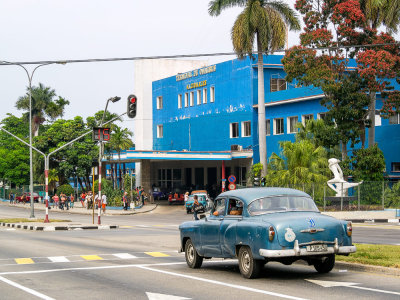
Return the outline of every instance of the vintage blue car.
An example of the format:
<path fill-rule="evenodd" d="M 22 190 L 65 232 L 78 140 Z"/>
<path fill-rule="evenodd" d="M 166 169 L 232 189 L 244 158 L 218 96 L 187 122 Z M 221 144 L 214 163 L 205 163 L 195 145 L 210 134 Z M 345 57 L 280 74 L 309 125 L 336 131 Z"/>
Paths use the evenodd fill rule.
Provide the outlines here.
<path fill-rule="evenodd" d="M 294 189 L 282 188 L 263 188 L 259 187 L 235 190 L 222 193 L 215 200 L 210 215 L 198 221 L 185 222 L 180 225 L 181 251 L 185 252 L 186 262 L 190 268 L 200 268 L 204 258 L 238 258 L 240 272 L 246 278 L 253 278 L 257 277 L 265 264 L 270 261 L 276 261 L 289 265 L 298 260 L 305 260 L 309 265 L 313 265 L 319 273 L 328 273 L 334 268 L 336 254 L 347 255 L 356 251 L 356 247 L 352 245 L 352 223 L 335 219 L 320 213 L 313 200 L 308 194 Z"/>

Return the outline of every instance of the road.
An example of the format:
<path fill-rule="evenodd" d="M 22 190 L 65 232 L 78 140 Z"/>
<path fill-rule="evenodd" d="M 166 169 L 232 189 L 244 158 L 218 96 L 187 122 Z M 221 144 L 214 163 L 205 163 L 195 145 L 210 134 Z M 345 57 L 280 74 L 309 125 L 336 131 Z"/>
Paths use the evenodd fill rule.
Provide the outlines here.
<path fill-rule="evenodd" d="M 224 260 L 218 259 L 206 260 L 200 269 L 191 269 L 187 267 L 183 254 L 177 251 L 179 243 L 178 224 L 185 220 L 191 219 L 192 215 L 186 215 L 182 207 L 161 206 L 151 213 L 127 216 L 107 216 L 103 218 L 103 223 L 119 224 L 122 228 L 114 230 L 97 230 L 38 232 L 0 228 L 0 299 L 172 299 L 318 299 L 322 298 L 331 299 L 351 298 L 356 299 L 400 299 L 400 278 L 396 277 L 369 273 L 359 273 L 341 269 L 334 269 L 331 273 L 323 275 L 316 273 L 313 267 L 300 264 L 289 266 L 269 262 L 263 270 L 261 278 L 253 280 L 244 279 L 240 274 L 236 260 Z M 366 231 L 370 230 L 375 233 L 369 236 L 391 236 L 386 231 L 400 233 L 396 226 L 354 227 L 355 240 L 368 238 Z M 26 217 L 27 211 L 0 205 L 0 217 L 15 216 Z M 79 222 L 88 222 L 89 215 L 57 214 L 57 218 L 70 219 Z"/>

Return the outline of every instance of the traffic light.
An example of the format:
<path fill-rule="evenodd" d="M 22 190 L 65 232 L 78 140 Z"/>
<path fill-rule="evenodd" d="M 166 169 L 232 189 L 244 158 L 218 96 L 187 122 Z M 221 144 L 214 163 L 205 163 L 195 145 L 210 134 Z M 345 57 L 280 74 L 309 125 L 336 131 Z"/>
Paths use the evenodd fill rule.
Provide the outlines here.
<path fill-rule="evenodd" d="M 136 116 L 137 98 L 136 96 L 132 94 L 133 95 L 129 95 L 127 99 L 128 100 L 127 105 L 127 116 L 130 118 L 134 118 Z"/>

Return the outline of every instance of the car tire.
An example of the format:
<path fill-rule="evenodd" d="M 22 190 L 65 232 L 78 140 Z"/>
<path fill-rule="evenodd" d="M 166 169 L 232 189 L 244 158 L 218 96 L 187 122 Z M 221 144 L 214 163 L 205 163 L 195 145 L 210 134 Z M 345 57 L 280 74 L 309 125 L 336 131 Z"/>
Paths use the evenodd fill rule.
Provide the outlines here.
<path fill-rule="evenodd" d="M 239 268 L 241 273 L 243 277 L 250 279 L 258 277 L 263 266 L 264 265 L 264 261 L 254 259 L 251 251 L 250 247 L 246 246 L 242 246 L 239 250 Z"/>
<path fill-rule="evenodd" d="M 189 267 L 192 268 L 200 268 L 202 264 L 203 260 L 203 257 L 198 254 L 191 240 L 189 238 L 186 242 L 185 247 L 185 255 L 186 261 Z"/>
<path fill-rule="evenodd" d="M 314 267 L 318 273 L 329 273 L 333 268 L 335 264 L 335 256 L 334 254 L 326 257 L 320 261 L 314 263 Z"/>

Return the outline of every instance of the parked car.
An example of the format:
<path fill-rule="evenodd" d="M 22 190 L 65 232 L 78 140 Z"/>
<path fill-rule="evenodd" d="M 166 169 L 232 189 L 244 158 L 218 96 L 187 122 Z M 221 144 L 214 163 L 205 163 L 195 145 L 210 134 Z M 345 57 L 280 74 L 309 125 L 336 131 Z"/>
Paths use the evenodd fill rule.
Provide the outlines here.
<path fill-rule="evenodd" d="M 18 196 L 15 198 L 17 203 L 24 202 L 30 202 L 30 198 L 31 199 L 30 193 L 23 193 L 23 194 Z M 39 196 L 38 194 L 34 192 L 33 195 L 34 202 L 38 202 L 39 200 Z"/>
<path fill-rule="evenodd" d="M 205 211 L 209 210 L 210 208 L 209 202 L 205 194 L 197 194 L 199 203 L 204 207 Z M 185 204 L 185 206 L 187 214 L 191 213 L 192 211 L 194 200 L 194 195 L 189 195 L 189 197 Z"/>
<path fill-rule="evenodd" d="M 190 268 L 200 268 L 204 258 L 238 258 L 240 273 L 246 278 L 253 278 L 257 277 L 265 264 L 270 261 L 276 261 L 288 265 L 298 260 L 303 260 L 314 267 L 319 273 L 327 273 L 333 269 L 335 262 L 335 255 L 348 255 L 356 251 L 356 247 L 352 245 L 352 223 L 321 214 L 310 196 L 302 191 L 285 188 L 262 188 L 258 187 L 230 191 L 220 194 L 214 202 L 215 207 L 211 211 L 210 215 L 198 221 L 183 222 L 180 226 L 181 251 L 185 252 L 186 262 Z"/>
<path fill-rule="evenodd" d="M 152 196 L 153 194 L 153 199 L 157 199 L 158 200 L 166 198 L 166 194 L 158 187 L 153 187 Z"/>

